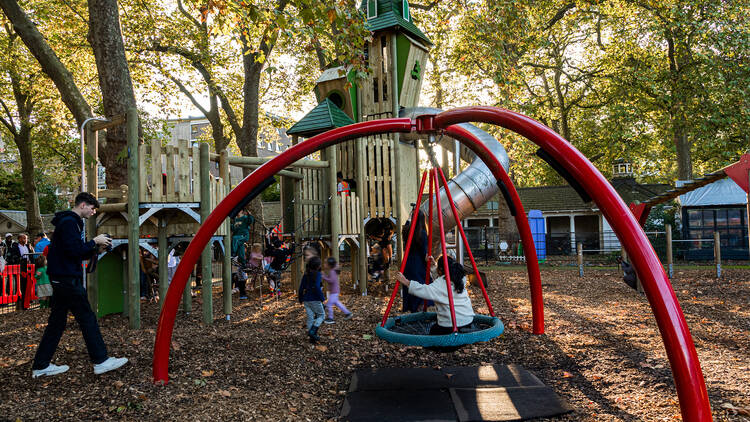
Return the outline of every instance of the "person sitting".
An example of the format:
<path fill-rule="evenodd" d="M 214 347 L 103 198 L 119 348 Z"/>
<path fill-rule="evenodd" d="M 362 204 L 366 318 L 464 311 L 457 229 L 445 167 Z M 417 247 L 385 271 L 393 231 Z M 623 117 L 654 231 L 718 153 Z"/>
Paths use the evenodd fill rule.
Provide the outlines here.
<path fill-rule="evenodd" d="M 237 256 L 241 266 L 245 266 L 246 262 L 246 253 L 245 244 L 248 240 L 250 232 L 250 226 L 255 222 L 255 218 L 251 215 L 247 214 L 245 210 L 241 210 L 238 215 L 234 220 L 231 227 L 232 235 L 231 250 L 232 256 Z"/>
<path fill-rule="evenodd" d="M 428 239 L 425 221 L 425 216 L 423 212 L 419 211 L 417 217 L 411 245 L 406 260 L 404 271 L 405 278 L 425 285 L 427 275 L 426 258 L 428 251 Z M 407 312 L 418 312 L 420 307 L 424 304 L 424 300 L 409 293 L 405 285 L 402 290 L 402 311 Z M 409 220 L 402 228 L 402 238 L 406 241 L 408 238 L 411 225 Z M 426 306 L 432 306 L 431 301 L 428 301 Z"/>
<path fill-rule="evenodd" d="M 338 171 L 340 172 L 337 172 L 337 193 L 339 196 L 346 197 L 350 196 L 350 188 L 349 183 L 345 180 L 344 180 L 342 172 Z"/>
<path fill-rule="evenodd" d="M 438 335 L 449 334 L 453 332 L 453 325 L 445 276 L 444 261 L 440 258 L 436 266 L 434 257 L 428 257 L 433 280 L 432 284 L 423 284 L 409 280 L 401 273 L 397 273 L 396 277 L 398 281 L 408 288 L 409 294 L 428 300 L 434 301 L 437 313 L 437 323 L 430 328 L 430 335 Z M 465 285 L 466 281 L 463 267 L 451 258 L 447 257 L 449 274 L 451 279 L 453 303 L 455 312 L 457 330 L 470 329 L 474 318 L 474 312 Z"/>
<path fill-rule="evenodd" d="M 283 242 L 277 238 L 270 239 L 266 239 L 266 248 L 265 255 L 272 257 L 272 261 L 268 266 L 267 270 L 269 277 L 270 288 L 280 296 L 280 285 L 281 273 L 283 270 L 288 257 L 294 253 L 294 244 L 289 248 L 282 248 Z"/>
<path fill-rule="evenodd" d="M 371 247 L 370 256 L 368 260 L 368 273 L 372 278 L 374 282 L 380 279 L 385 269 L 385 265 L 384 259 L 381 248 L 377 243 Z"/>

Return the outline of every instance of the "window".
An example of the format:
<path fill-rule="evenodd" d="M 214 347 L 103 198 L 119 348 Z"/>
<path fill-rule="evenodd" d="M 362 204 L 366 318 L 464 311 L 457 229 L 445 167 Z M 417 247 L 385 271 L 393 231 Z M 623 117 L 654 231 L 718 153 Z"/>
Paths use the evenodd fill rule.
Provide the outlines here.
<path fill-rule="evenodd" d="M 367 3 L 367 18 L 369 19 L 377 17 L 377 0 L 368 0 Z"/>
<path fill-rule="evenodd" d="M 740 209 L 729 209 L 727 210 L 728 218 L 728 225 L 731 226 L 741 226 L 742 224 L 742 214 Z"/>
<path fill-rule="evenodd" d="M 388 92 L 387 87 L 388 86 L 387 81 L 387 77 L 384 75 L 382 87 L 383 99 L 383 101 L 387 101 L 388 99 L 388 97 L 387 92 Z"/>
<path fill-rule="evenodd" d="M 402 0 L 402 15 L 405 20 L 409 21 L 410 19 L 410 14 L 408 0 Z"/>
<path fill-rule="evenodd" d="M 714 226 L 714 210 L 703 210 L 702 215 L 703 213 L 703 227 L 709 228 L 713 228 Z"/>
<path fill-rule="evenodd" d="M 206 134 L 209 132 L 209 128 L 210 124 L 208 123 L 199 123 L 195 124 L 191 124 L 191 135 L 190 140 L 194 140 L 199 138 L 201 135 Z"/>
<path fill-rule="evenodd" d="M 373 94 L 374 102 L 377 103 L 379 102 L 379 79 L 377 78 L 373 78 Z"/>
<path fill-rule="evenodd" d="M 343 109 L 344 104 L 344 100 L 340 93 L 336 92 L 331 92 L 333 93 L 329 94 L 328 99 L 332 102 L 338 107 Z"/>
<path fill-rule="evenodd" d="M 688 217 L 689 227 L 694 228 L 702 227 L 701 211 L 699 210 L 689 210 L 688 213 Z"/>
<path fill-rule="evenodd" d="M 498 210 L 499 203 L 497 202 L 499 201 L 488 201 L 487 204 L 487 209 L 490 210 Z"/>
<path fill-rule="evenodd" d="M 725 209 L 718 209 L 715 214 L 716 218 L 716 227 L 722 227 L 722 228 L 727 226 L 727 210 Z"/>
<path fill-rule="evenodd" d="M 387 41 L 387 37 L 383 36 L 380 41 L 381 41 L 381 72 L 386 74 L 387 70 L 387 66 L 388 62 L 387 63 L 388 54 Z"/>

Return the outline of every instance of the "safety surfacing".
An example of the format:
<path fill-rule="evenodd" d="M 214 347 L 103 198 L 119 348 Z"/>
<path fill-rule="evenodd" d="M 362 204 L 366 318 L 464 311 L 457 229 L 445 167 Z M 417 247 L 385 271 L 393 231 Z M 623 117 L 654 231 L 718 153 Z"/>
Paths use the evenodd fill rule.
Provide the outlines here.
<path fill-rule="evenodd" d="M 473 367 L 429 368 L 386 368 L 359 370 L 353 374 L 348 392 L 341 411 L 342 420 L 354 422 L 370 422 L 457 421 L 461 422 L 480 421 L 520 421 L 535 418 L 555 416 L 570 412 L 572 408 L 549 387 L 545 385 L 532 373 L 516 364 Z"/>

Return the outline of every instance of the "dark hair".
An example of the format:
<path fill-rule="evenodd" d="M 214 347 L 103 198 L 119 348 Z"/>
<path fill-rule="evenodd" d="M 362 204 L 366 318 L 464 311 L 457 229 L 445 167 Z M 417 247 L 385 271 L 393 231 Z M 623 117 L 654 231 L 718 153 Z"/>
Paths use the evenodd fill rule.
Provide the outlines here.
<path fill-rule="evenodd" d="M 272 240 L 272 245 L 276 248 L 277 248 L 281 247 L 282 243 L 282 241 L 280 239 L 276 238 Z"/>
<path fill-rule="evenodd" d="M 42 232 L 39 233 L 35 236 L 38 237 L 45 237 L 46 235 L 46 233 Z"/>
<path fill-rule="evenodd" d="M 80 192 L 75 198 L 74 202 L 74 206 L 77 206 L 83 203 L 94 206 L 94 208 L 99 208 L 100 205 L 97 199 L 91 194 L 87 192 Z"/>
<path fill-rule="evenodd" d="M 321 267 L 321 261 L 319 257 L 315 256 L 312 256 L 308 261 L 306 265 L 306 269 L 305 273 L 311 275 L 315 273 L 316 272 L 320 271 Z"/>
<path fill-rule="evenodd" d="M 43 255 L 41 255 L 37 257 L 35 261 L 35 264 L 37 268 L 46 267 L 47 263 L 47 258 Z"/>
<path fill-rule="evenodd" d="M 464 270 L 462 265 L 449 256 L 447 259 L 448 263 L 449 275 L 455 291 L 458 293 L 462 293 L 465 287 L 464 280 L 463 280 L 466 274 Z M 444 266 L 442 257 L 439 258 L 437 263 L 438 269 L 444 273 L 443 264 Z"/>
<path fill-rule="evenodd" d="M 424 213 L 420 210 L 417 215 L 417 223 L 414 232 L 412 240 L 412 246 L 417 246 L 420 250 L 423 246 L 423 234 L 426 230 L 425 221 L 425 217 Z M 408 239 L 409 233 L 411 225 L 411 219 L 403 226 L 402 233 L 402 238 L 405 243 Z"/>
<path fill-rule="evenodd" d="M 336 268 L 337 264 L 337 262 L 335 258 L 333 257 L 329 257 L 326 261 L 329 267 L 334 268 Z M 342 272 L 338 268 L 335 270 L 337 274 L 340 274 Z"/>
<path fill-rule="evenodd" d="M 343 179 L 343 173 L 340 171 L 339 170 L 336 174 L 336 177 L 339 178 Z"/>

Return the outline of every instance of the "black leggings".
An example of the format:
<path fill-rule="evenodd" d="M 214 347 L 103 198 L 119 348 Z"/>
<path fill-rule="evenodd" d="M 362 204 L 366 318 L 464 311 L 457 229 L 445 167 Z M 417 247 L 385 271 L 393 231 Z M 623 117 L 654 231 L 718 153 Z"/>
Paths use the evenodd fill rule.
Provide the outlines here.
<path fill-rule="evenodd" d="M 436 323 L 431 326 L 429 334 L 432 335 L 444 335 L 453 333 L 453 329 L 452 326 L 446 327 L 441 326 Z M 467 328 L 471 326 L 471 323 L 456 328 L 460 331 L 463 328 Z"/>

